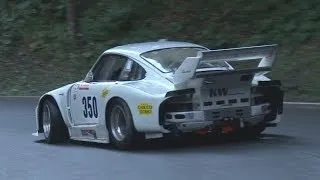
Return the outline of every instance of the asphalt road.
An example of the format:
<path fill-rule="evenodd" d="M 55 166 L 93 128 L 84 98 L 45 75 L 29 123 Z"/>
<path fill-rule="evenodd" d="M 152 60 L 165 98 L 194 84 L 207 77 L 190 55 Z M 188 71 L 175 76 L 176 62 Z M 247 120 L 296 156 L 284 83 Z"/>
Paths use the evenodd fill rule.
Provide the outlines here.
<path fill-rule="evenodd" d="M 107 179 L 134 179 L 138 180 L 189 179 L 208 179 L 265 180 L 275 179 L 284 180 L 299 180 L 303 179 L 314 180 L 320 180 L 320 106 L 285 106 L 283 120 L 279 127 L 267 129 L 262 137 L 256 140 L 244 140 L 240 141 L 218 140 L 204 141 L 197 139 L 189 143 L 169 143 L 158 141 L 147 144 L 142 148 L 133 152 L 124 152 L 118 151 L 107 145 L 100 145 L 92 143 L 84 143 L 70 142 L 59 145 L 49 145 L 42 142 L 40 137 L 34 137 L 30 134 L 35 131 L 34 110 L 37 100 L 25 98 L 18 99 L 6 98 L 0 98 L 0 140 L 1 144 L 0 153 L 0 180 L 13 180 L 38 180 Z"/>

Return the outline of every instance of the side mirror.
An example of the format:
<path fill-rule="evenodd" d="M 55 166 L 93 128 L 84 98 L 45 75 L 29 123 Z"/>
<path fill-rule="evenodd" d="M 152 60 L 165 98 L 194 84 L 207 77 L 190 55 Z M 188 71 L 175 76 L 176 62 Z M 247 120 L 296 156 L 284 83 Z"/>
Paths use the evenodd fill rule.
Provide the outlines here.
<path fill-rule="evenodd" d="M 93 81 L 93 76 L 92 72 L 89 72 L 86 76 L 84 80 L 84 81 L 88 83 Z"/>

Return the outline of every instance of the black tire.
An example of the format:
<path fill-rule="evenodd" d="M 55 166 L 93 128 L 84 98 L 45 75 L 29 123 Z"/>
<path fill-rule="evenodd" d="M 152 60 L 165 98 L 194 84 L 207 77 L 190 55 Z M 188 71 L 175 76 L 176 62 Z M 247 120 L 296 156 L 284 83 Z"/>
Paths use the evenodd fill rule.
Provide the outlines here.
<path fill-rule="evenodd" d="M 246 127 L 242 129 L 240 129 L 239 134 L 241 136 L 247 138 L 254 138 L 259 136 L 266 128 L 266 126 L 262 125 L 258 125 L 254 126 Z"/>
<path fill-rule="evenodd" d="M 130 110 L 127 104 L 121 99 L 115 99 L 110 106 L 106 112 L 107 114 L 107 126 L 109 133 L 110 141 L 112 145 L 119 149 L 124 150 L 128 150 L 133 148 L 141 142 L 141 137 L 142 137 L 136 130 L 133 123 L 133 118 Z M 122 118 L 118 118 L 124 120 L 122 121 L 126 124 L 124 128 L 125 134 L 123 138 L 121 139 L 117 133 L 112 130 L 116 125 L 117 118 L 116 116 L 118 112 L 116 111 L 121 111 L 122 115 L 123 114 Z"/>
<path fill-rule="evenodd" d="M 254 136 L 258 136 L 267 128 L 263 125 L 258 125 L 260 126 L 254 126 L 250 128 L 249 132 Z"/>
<path fill-rule="evenodd" d="M 50 100 L 45 100 L 42 105 L 42 125 L 45 131 L 44 123 L 46 114 L 44 114 L 48 112 L 48 113 L 50 116 L 50 129 L 48 133 L 45 133 L 44 131 L 44 136 L 47 143 L 52 144 L 60 143 L 65 141 L 69 139 L 69 136 L 68 129 L 65 124 L 64 122 L 60 111 L 56 104 L 54 103 Z M 46 111 L 46 108 L 48 108 L 48 111 Z"/>

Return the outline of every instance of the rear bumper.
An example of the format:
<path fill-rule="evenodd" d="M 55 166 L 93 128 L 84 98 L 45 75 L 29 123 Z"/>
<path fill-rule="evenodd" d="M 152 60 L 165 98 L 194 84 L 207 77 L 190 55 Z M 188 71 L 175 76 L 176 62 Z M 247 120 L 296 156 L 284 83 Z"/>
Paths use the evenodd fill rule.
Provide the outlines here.
<path fill-rule="evenodd" d="M 220 124 L 224 124 L 225 120 L 238 123 L 240 121 L 241 126 L 239 127 L 252 126 L 262 123 L 269 127 L 275 126 L 280 122 L 283 111 L 283 104 L 284 92 L 281 87 L 281 82 L 277 80 L 273 80 L 271 81 L 259 81 L 257 85 L 251 87 L 250 92 L 251 96 L 249 98 L 251 102 L 245 103 L 230 103 L 231 97 L 227 96 L 222 100 L 225 101 L 229 100 L 228 106 L 224 108 L 220 108 L 224 106 L 217 106 L 218 102 L 212 103 L 216 106 L 211 106 L 211 109 L 203 109 L 210 106 L 200 106 L 200 108 L 196 108 L 195 103 L 190 104 L 193 106 L 180 105 L 182 100 L 172 98 L 172 104 L 177 104 L 174 106 L 170 104 L 169 108 L 165 102 L 162 107 L 167 107 L 166 109 L 160 112 L 160 125 L 169 130 L 176 129 L 180 131 L 194 131 L 206 128 L 214 128 Z M 191 98 L 187 96 L 185 101 Z M 221 100 L 214 97 L 213 100 Z M 235 95 L 234 99 L 239 98 Z M 195 109 L 202 109 L 200 110 L 193 110 Z M 162 116 L 162 112 L 164 112 Z"/>
<path fill-rule="evenodd" d="M 165 128 L 171 130 L 176 129 L 183 132 L 187 132 L 199 130 L 205 128 L 214 128 L 220 125 L 225 121 L 240 121 L 240 127 L 253 126 L 263 122 L 265 122 L 267 126 L 273 126 L 280 122 L 282 116 L 279 114 L 273 119 L 268 118 L 267 114 L 270 114 L 270 110 L 268 109 L 269 105 L 268 103 L 262 105 L 243 107 L 236 107 L 220 109 L 216 109 L 201 111 L 176 112 L 170 112 L 165 114 L 165 118 L 164 125 Z"/>

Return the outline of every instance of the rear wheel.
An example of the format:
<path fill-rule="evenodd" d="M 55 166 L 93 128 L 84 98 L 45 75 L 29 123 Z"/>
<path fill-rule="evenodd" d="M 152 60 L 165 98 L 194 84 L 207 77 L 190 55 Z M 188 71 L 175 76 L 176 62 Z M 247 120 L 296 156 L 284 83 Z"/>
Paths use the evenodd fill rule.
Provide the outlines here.
<path fill-rule="evenodd" d="M 45 100 L 42 106 L 42 120 L 43 132 L 46 142 L 52 144 L 62 142 L 68 139 L 69 137 L 68 130 L 64 122 L 60 112 L 56 104 L 49 100 Z"/>
<path fill-rule="evenodd" d="M 255 125 L 257 126 L 246 127 L 242 129 L 241 128 L 239 132 L 240 134 L 240 135 L 245 137 L 252 138 L 259 136 L 266 128 L 264 125 Z"/>
<path fill-rule="evenodd" d="M 120 149 L 130 149 L 134 147 L 139 141 L 140 140 L 140 136 L 137 132 L 134 126 L 131 112 L 128 106 L 123 100 L 119 99 L 115 99 L 112 103 L 110 108 L 109 108 L 107 112 L 108 116 L 107 123 L 111 143 L 116 147 Z"/>

